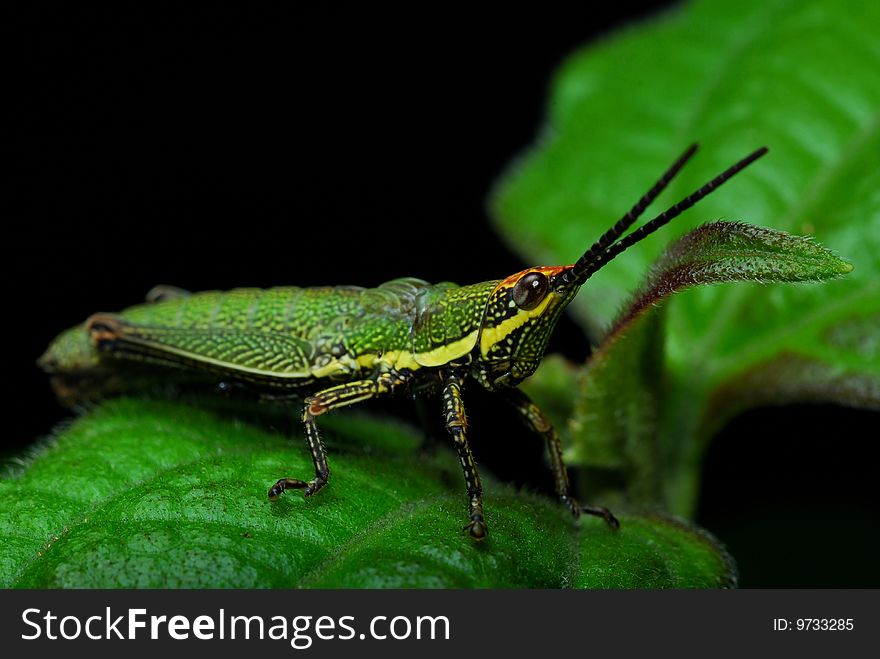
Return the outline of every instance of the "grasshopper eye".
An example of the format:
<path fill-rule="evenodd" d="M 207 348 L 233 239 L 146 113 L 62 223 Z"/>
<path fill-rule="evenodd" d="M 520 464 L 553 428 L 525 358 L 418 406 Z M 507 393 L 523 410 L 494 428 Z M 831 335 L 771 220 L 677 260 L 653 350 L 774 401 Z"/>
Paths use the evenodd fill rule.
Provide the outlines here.
<path fill-rule="evenodd" d="M 517 306 L 523 310 L 530 310 L 535 308 L 546 296 L 549 289 L 547 277 L 542 272 L 531 272 L 520 278 L 514 286 L 511 293 L 512 298 Z"/>

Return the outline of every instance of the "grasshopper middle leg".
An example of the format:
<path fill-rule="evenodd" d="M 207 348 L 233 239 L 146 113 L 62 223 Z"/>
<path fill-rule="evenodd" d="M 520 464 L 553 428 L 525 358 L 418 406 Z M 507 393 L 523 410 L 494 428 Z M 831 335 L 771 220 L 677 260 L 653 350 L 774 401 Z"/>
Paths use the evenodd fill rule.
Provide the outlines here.
<path fill-rule="evenodd" d="M 311 454 L 316 475 L 311 481 L 289 478 L 280 479 L 269 489 L 268 498 L 272 501 L 277 500 L 286 489 L 302 489 L 305 497 L 311 496 L 325 486 L 329 477 L 329 469 L 326 453 L 321 440 L 316 421 L 317 416 L 335 409 L 391 392 L 394 387 L 405 382 L 401 377 L 390 374 L 384 374 L 374 380 L 362 380 L 331 387 L 305 399 L 302 419 L 304 424 L 306 438 Z"/>
<path fill-rule="evenodd" d="M 487 536 L 487 527 L 484 517 L 482 498 L 482 486 L 475 462 L 466 437 L 467 425 L 465 411 L 461 395 L 461 378 L 451 370 L 445 370 L 443 374 L 443 389 L 442 393 L 446 426 L 452 437 L 456 447 L 466 483 L 468 500 L 470 522 L 464 527 L 474 539 L 481 540 Z"/>
<path fill-rule="evenodd" d="M 602 517 L 611 528 L 615 529 L 619 528 L 619 522 L 607 508 L 580 505 L 572 495 L 567 470 L 564 463 L 561 446 L 558 434 L 550 421 L 539 408 L 525 393 L 518 389 L 509 389 L 504 391 L 504 395 L 513 406 L 525 424 L 536 433 L 542 435 L 545 439 L 549 455 L 550 463 L 554 476 L 556 491 L 560 499 L 569 509 L 574 517 L 579 517 L 582 513 Z"/>

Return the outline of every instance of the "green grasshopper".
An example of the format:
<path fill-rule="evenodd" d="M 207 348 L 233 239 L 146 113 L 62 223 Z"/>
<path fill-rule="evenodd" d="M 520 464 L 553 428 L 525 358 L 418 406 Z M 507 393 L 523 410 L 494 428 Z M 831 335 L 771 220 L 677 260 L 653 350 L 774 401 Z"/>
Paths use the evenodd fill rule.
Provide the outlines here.
<path fill-rule="evenodd" d="M 300 489 L 307 498 L 325 487 L 330 473 L 316 418 L 334 409 L 403 391 L 415 394 L 441 392 L 446 426 L 455 444 L 466 484 L 470 535 L 479 541 L 487 536 L 480 478 L 468 441 L 462 389 L 467 378 L 507 398 L 529 428 L 545 438 L 558 496 L 576 518 L 584 513 L 601 517 L 615 530 L 620 523 L 606 507 L 582 506 L 572 496 L 558 435 L 542 411 L 516 386 L 537 370 L 558 319 L 586 281 L 619 254 L 675 218 L 767 152 L 766 147 L 757 150 L 628 236 L 626 232 L 697 150 L 695 144 L 684 152 L 632 209 L 599 238 L 573 265 L 531 267 L 503 279 L 462 286 L 449 283 L 431 284 L 415 278 L 396 279 L 371 289 L 348 287 L 246 289 L 193 293 L 167 287 L 154 288 L 145 303 L 115 314 L 99 313 L 57 337 L 38 363 L 51 374 L 58 397 L 70 401 L 92 386 L 105 393 L 117 387 L 137 388 L 144 369 L 157 369 L 169 380 L 193 378 L 224 386 L 238 384 L 256 388 L 265 398 L 303 401 L 302 420 L 315 471 L 313 479 L 281 478 L 268 491 L 269 500 L 276 501 L 286 489 Z"/>

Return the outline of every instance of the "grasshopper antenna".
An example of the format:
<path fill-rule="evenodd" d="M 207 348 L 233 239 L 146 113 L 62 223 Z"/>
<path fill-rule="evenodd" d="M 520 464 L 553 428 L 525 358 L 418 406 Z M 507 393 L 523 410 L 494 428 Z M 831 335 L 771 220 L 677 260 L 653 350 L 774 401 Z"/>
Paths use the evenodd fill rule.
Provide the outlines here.
<path fill-rule="evenodd" d="M 698 149 L 698 144 L 695 143 L 688 148 L 673 164 L 644 196 L 610 229 L 601 236 L 579 260 L 579 263 L 588 264 L 609 246 L 621 237 L 626 230 L 639 218 L 644 211 L 668 185 Z"/>
<path fill-rule="evenodd" d="M 644 211 L 668 185 L 698 149 L 698 143 L 690 146 L 669 168 L 654 185 L 637 203 L 593 244 L 578 260 L 572 269 L 563 273 L 560 277 L 562 286 L 568 285 L 576 280 L 575 273 L 581 269 L 585 268 L 622 235 L 641 215 Z"/>
<path fill-rule="evenodd" d="M 596 244 L 587 251 L 565 275 L 570 275 L 566 279 L 580 285 L 625 250 L 647 237 L 696 204 L 738 173 L 750 165 L 768 152 L 767 146 L 759 148 L 668 209 L 625 237 L 616 242 L 613 236 L 618 225 L 630 226 L 636 217 L 629 221 L 630 216 L 635 211 L 641 212 L 643 200 L 650 198 L 656 188 L 658 194 L 690 157 L 696 149 L 695 145 L 688 149 L 642 200 L 610 230 L 599 239 Z M 604 241 L 608 243 L 614 243 L 600 251 L 595 247 Z"/>

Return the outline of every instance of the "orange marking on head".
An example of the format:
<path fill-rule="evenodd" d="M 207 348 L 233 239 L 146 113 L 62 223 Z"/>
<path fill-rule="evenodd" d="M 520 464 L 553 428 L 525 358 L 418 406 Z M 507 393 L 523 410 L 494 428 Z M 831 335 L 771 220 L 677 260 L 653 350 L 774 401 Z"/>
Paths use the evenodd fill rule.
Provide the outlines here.
<path fill-rule="evenodd" d="M 573 266 L 543 266 L 531 267 L 517 273 L 511 275 L 499 283 L 495 290 L 502 288 L 512 288 L 518 282 L 520 278 L 529 273 L 534 272 L 540 272 L 549 278 L 556 276 L 562 272 L 572 267 Z"/>

